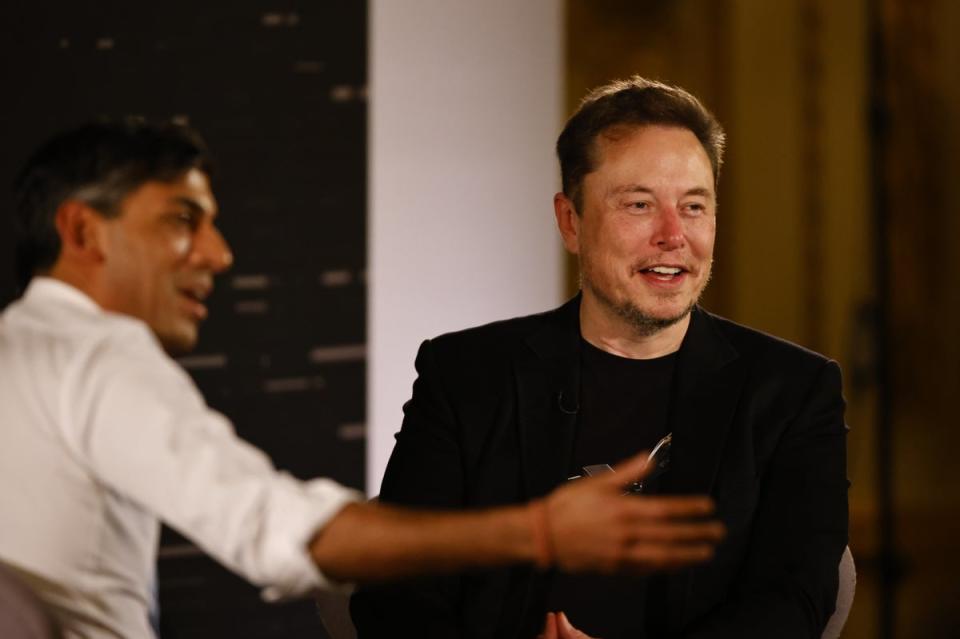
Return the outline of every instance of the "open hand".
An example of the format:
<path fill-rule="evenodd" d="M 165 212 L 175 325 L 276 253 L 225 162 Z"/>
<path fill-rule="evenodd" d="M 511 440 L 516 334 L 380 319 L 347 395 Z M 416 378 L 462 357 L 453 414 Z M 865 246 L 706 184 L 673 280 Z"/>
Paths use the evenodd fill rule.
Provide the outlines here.
<path fill-rule="evenodd" d="M 616 466 L 614 473 L 577 480 L 559 488 L 545 498 L 548 532 L 556 565 L 565 571 L 626 572 L 642 574 L 654 571 L 677 568 L 705 561 L 713 556 L 714 546 L 725 536 L 725 529 L 719 521 L 705 519 L 715 511 L 712 500 L 705 496 L 667 496 L 623 495 L 624 486 L 643 477 L 646 471 L 647 453 L 642 453 Z"/>

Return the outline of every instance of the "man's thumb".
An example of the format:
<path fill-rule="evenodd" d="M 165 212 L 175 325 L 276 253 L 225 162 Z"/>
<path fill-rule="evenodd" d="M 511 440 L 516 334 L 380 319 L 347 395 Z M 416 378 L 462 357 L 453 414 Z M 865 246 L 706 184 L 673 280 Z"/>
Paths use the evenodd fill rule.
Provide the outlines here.
<path fill-rule="evenodd" d="M 625 485 L 629 483 L 638 481 L 647 475 L 651 469 L 648 463 L 649 455 L 649 451 L 643 451 L 619 463 L 613 468 L 614 472 L 602 478 L 612 484 L 621 485 Z"/>

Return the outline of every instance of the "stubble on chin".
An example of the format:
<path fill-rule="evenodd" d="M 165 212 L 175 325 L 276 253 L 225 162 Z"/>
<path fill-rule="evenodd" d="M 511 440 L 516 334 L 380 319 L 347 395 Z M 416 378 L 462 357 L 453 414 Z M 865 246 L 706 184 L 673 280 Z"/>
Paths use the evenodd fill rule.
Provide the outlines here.
<path fill-rule="evenodd" d="M 638 337 L 648 337 L 656 334 L 676 324 L 686 318 L 692 311 L 706 286 L 706 281 L 688 306 L 675 315 L 661 316 L 654 315 L 640 308 L 629 299 L 615 300 L 599 287 L 594 286 L 587 274 L 581 273 L 581 288 L 589 290 L 598 302 L 628 324 Z"/>
<path fill-rule="evenodd" d="M 605 306 L 630 326 L 638 337 L 648 337 L 656 334 L 676 324 L 689 315 L 696 303 L 695 299 L 685 309 L 678 314 L 664 317 L 656 316 L 645 312 L 629 300 L 618 302 L 611 299 L 597 289 L 591 289 L 595 297 Z"/>

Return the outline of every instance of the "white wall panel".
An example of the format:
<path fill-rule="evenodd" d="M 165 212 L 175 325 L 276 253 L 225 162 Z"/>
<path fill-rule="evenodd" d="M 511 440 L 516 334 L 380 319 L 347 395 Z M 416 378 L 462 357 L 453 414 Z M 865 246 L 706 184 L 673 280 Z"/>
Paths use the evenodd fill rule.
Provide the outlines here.
<path fill-rule="evenodd" d="M 551 198 L 560 183 L 552 148 L 562 121 L 562 2 L 558 0 L 455 2 L 440 0 L 372 0 L 370 7 L 369 246 L 367 491 L 376 494 L 415 374 L 413 364 L 419 342 L 436 334 L 552 307 L 562 300 L 562 250 L 553 223 Z"/>

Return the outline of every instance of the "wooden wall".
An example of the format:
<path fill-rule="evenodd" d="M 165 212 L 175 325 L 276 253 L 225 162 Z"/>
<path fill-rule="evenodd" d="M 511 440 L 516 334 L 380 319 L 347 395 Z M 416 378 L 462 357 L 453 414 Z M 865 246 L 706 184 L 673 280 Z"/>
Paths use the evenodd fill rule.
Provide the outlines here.
<path fill-rule="evenodd" d="M 952 548 L 960 518 L 960 486 L 952 458 L 960 443 L 952 403 L 960 387 L 960 339 L 950 325 L 960 309 L 960 269 L 953 244 L 960 239 L 960 217 L 950 189 L 960 171 L 960 81 L 960 46 L 952 35 L 960 25 L 960 5 L 946 0 L 907 1 L 749 0 L 569 0 L 567 15 L 567 108 L 571 111 L 588 88 L 635 73 L 678 84 L 697 94 L 718 116 L 728 131 L 728 156 L 720 186 L 715 275 L 703 303 L 711 310 L 825 353 L 842 363 L 848 405 L 851 544 L 861 572 L 858 593 L 844 637 L 948 637 L 960 626 L 960 612 L 951 604 L 959 599 L 957 554 Z M 892 616 L 881 615 L 878 479 L 888 476 L 894 488 L 896 542 L 904 568 Z M 894 459 L 890 467 L 876 468 L 879 407 L 889 407 Z M 888 346 L 891 380 L 887 394 L 878 397 L 880 345 Z M 887 136 L 873 130 L 871 115 L 886 106 Z M 883 211 L 888 212 L 889 244 L 881 251 L 878 224 Z M 890 320 L 882 335 L 878 312 L 887 306 Z M 872 75 L 877 57 L 885 57 L 890 63 Z M 576 287 L 575 264 L 569 262 L 569 287 Z M 881 87 L 880 100 L 870 98 L 874 85 Z"/>

